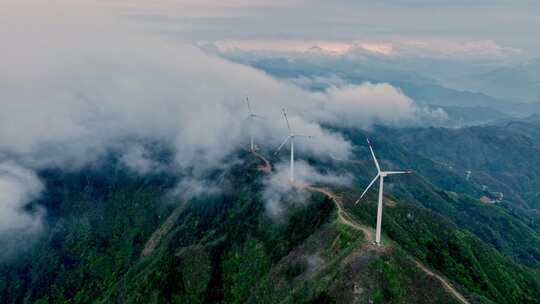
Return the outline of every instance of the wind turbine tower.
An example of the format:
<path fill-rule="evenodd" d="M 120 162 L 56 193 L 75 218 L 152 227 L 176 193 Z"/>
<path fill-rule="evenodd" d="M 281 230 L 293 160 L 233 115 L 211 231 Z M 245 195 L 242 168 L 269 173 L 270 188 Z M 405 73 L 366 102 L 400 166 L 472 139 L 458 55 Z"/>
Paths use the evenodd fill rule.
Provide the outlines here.
<path fill-rule="evenodd" d="M 249 114 L 247 118 L 249 124 L 250 142 L 250 151 L 253 152 L 255 151 L 254 136 L 253 124 L 255 119 L 259 118 L 260 119 L 264 118 L 264 117 L 253 113 L 250 104 L 249 98 L 247 96 L 246 99 L 246 103 L 248 110 Z"/>
<path fill-rule="evenodd" d="M 287 113 L 286 115 L 286 111 L 283 107 L 282 112 L 286 122 L 289 133 L 287 136 L 280 145 L 275 153 L 276 154 L 280 153 L 279 152 L 287 142 L 290 142 L 290 182 L 294 184 L 294 139 L 297 138 L 312 138 L 312 136 L 295 134 L 292 129 L 288 120 Z"/>
<path fill-rule="evenodd" d="M 366 188 L 360 197 L 355 203 L 356 206 L 359 202 L 364 196 L 373 184 L 379 179 L 379 187 L 378 204 L 377 211 L 376 234 L 376 244 L 380 246 L 381 240 L 381 228 L 382 222 L 383 200 L 384 178 L 390 175 L 405 174 L 409 174 L 413 172 L 409 170 L 405 171 L 382 171 L 375 155 L 370 141 L 366 138 L 367 142 L 377 170 L 377 174 Z"/>

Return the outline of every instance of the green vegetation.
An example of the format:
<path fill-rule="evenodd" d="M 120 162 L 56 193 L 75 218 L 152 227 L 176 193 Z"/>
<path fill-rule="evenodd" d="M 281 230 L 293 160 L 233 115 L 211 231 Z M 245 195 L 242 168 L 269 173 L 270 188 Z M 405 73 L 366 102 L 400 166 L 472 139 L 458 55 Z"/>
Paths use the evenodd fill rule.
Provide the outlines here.
<path fill-rule="evenodd" d="M 428 210 L 402 202 L 394 207 L 386 207 L 383 222 L 385 232 L 392 240 L 396 240 L 402 248 L 413 254 L 427 265 L 438 270 L 452 280 L 462 286 L 470 292 L 476 294 L 479 299 L 485 298 L 498 303 L 535 303 L 540 295 L 540 277 L 539 273 L 516 263 L 504 256 L 469 232 L 459 228 L 456 224 L 441 216 Z M 367 222 L 374 223 L 375 203 L 365 203 L 359 208 L 350 211 Z"/>
<path fill-rule="evenodd" d="M 30 251 L 0 265 L 0 298 L 5 303 L 459 303 L 435 278 L 428 275 L 415 264 L 413 258 L 446 277 L 472 303 L 538 303 L 540 296 L 540 252 L 539 227 L 531 198 L 540 196 L 532 182 L 510 194 L 507 201 L 499 204 L 483 204 L 477 198 L 487 193 L 478 186 L 483 180 L 466 181 L 460 170 L 447 167 L 450 162 L 456 167 L 457 158 L 447 149 L 415 153 L 387 141 L 396 138 L 405 143 L 414 136 L 406 132 L 418 132 L 425 142 L 436 138 L 414 130 L 407 131 L 377 130 L 374 140 L 382 165 L 389 169 L 414 164 L 415 174 L 406 178 L 388 178 L 388 194 L 383 221 L 385 243 L 391 245 L 385 250 L 375 250 L 365 241 L 362 232 L 339 222 L 333 202 L 320 193 L 305 193 L 305 201 L 285 201 L 287 211 L 278 219 L 269 217 L 262 197 L 264 174 L 256 170 L 256 160 L 246 153 L 238 155 L 244 162 L 211 176 L 221 191 L 215 195 L 194 198 L 187 201 L 168 195 L 181 178 L 163 173 L 151 176 L 129 176 L 112 156 L 100 167 L 69 173 L 49 170 L 40 173 L 47 184 L 47 192 L 37 203 L 47 208 L 47 229 Z M 310 164 L 322 170 L 331 169 L 340 172 L 352 172 L 356 178 L 354 188 L 332 189 L 343 196 L 346 211 L 359 223 L 374 227 L 376 191 L 371 191 L 363 202 L 354 208 L 351 204 L 374 173 L 364 142 L 363 132 L 350 131 L 346 134 L 358 145 L 353 152 L 366 164 L 321 163 L 311 158 Z M 499 173 L 485 160 L 478 160 L 486 181 Z M 526 164 L 502 167 L 510 176 L 519 174 L 524 167 L 537 165 L 532 161 Z M 142 253 L 150 238 L 155 243 L 148 252 Z M 509 187 L 511 177 L 497 179 Z M 539 139 L 529 132 L 527 138 L 535 141 Z M 528 130 L 512 126 L 523 134 Z"/>
<path fill-rule="evenodd" d="M 106 193 L 102 193 L 101 175 L 104 171 L 86 172 L 84 176 L 70 176 L 66 183 L 60 183 L 65 177 L 48 171 L 51 181 L 59 183 L 58 195 L 51 193 L 56 210 L 66 210 L 65 214 L 58 211 L 50 221 L 57 224 L 50 230 L 50 237 L 41 239 L 30 255 L 0 268 L 2 302 L 69 303 L 206 303 L 210 302 L 239 303 L 251 302 L 262 303 L 316 303 L 341 302 L 355 298 L 368 300 L 383 283 L 370 273 L 368 266 L 379 256 L 359 249 L 364 242 L 361 233 L 336 221 L 334 206 L 330 200 L 319 194 L 313 194 L 308 200 L 310 204 L 290 202 L 291 207 L 282 220 L 277 221 L 268 217 L 258 193 L 260 173 L 242 168 L 233 168 L 226 178 L 223 195 L 208 198 L 203 201 L 193 201 L 178 217 L 172 229 L 159 239 L 156 248 L 146 256 L 141 255 L 146 242 L 179 204 L 161 200 L 168 191 L 161 185 L 175 181 L 162 176 L 141 180 L 133 179 L 121 174 L 109 176 L 111 184 Z M 393 297 L 398 303 L 405 303 L 416 296 L 411 290 L 406 289 Z M 433 286 L 419 294 L 438 293 L 441 298 L 452 299 L 446 293 L 437 291 L 441 287 Z M 84 191 L 77 180 L 85 180 Z M 355 295 L 355 288 L 366 291 Z M 407 280 L 421 284 L 421 280 Z M 352 286 L 355 281 L 362 285 Z M 237 170 L 248 173 L 238 174 Z"/>

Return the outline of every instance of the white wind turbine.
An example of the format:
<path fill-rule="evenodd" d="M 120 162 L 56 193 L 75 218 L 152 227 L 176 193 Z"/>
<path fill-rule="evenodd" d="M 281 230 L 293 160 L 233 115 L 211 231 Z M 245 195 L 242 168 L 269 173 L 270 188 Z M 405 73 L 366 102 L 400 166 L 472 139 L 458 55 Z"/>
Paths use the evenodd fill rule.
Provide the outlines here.
<path fill-rule="evenodd" d="M 376 235 L 376 241 L 377 245 L 380 245 L 381 239 L 382 209 L 383 207 L 383 198 L 384 178 L 389 175 L 402 174 L 409 174 L 413 172 L 409 170 L 405 171 L 381 171 L 379 164 L 372 148 L 370 141 L 366 138 L 372 156 L 376 167 L 378 172 L 374 178 L 366 188 L 360 197 L 355 203 L 355 206 L 361 200 L 370 188 L 375 182 L 379 177 L 379 191 L 377 212 Z"/>
<path fill-rule="evenodd" d="M 249 113 L 247 119 L 249 122 L 250 143 L 250 151 L 253 152 L 255 151 L 254 138 L 253 123 L 256 118 L 260 118 L 261 119 L 265 117 L 253 113 L 250 104 L 249 99 L 250 98 L 246 97 L 246 103 Z"/>
<path fill-rule="evenodd" d="M 289 141 L 290 141 L 290 182 L 294 184 L 294 140 L 296 137 L 307 138 L 312 138 L 312 136 L 294 134 L 290 126 L 285 109 L 283 107 L 282 112 L 284 117 L 288 128 L 289 134 L 280 145 L 275 153 L 276 154 L 280 153 L 279 152 L 285 144 Z"/>

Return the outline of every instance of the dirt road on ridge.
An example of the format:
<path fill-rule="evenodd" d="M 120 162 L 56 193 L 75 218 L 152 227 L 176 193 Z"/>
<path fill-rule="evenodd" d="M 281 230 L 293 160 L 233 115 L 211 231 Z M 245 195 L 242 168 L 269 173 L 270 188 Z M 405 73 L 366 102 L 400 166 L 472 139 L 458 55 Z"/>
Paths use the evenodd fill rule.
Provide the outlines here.
<path fill-rule="evenodd" d="M 328 189 L 310 186 L 306 186 L 306 189 L 324 194 L 333 201 L 338 209 L 338 219 L 344 224 L 352 228 L 363 232 L 366 239 L 369 243 L 373 243 L 373 232 L 367 227 L 356 223 L 344 209 L 343 210 L 342 204 L 338 196 L 329 190 Z M 433 272 L 427 268 L 422 264 L 416 260 L 414 260 L 416 266 L 429 276 L 433 277 L 440 281 L 444 289 L 451 293 L 456 299 L 465 304 L 471 304 L 467 299 L 448 282 L 447 279 Z"/>

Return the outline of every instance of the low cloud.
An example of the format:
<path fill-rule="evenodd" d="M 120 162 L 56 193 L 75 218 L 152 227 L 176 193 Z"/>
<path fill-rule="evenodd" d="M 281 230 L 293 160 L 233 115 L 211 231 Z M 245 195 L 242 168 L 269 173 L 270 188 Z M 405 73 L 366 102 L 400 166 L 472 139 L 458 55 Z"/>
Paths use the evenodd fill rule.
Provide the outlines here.
<path fill-rule="evenodd" d="M 410 102 L 407 97 L 388 85 L 376 85 L 368 84 L 356 87 L 333 88 L 325 94 L 314 94 L 291 84 L 284 83 L 254 69 L 209 56 L 195 47 L 184 44 L 174 44 L 160 38 L 119 25 L 116 20 L 101 16 L 99 26 L 91 21 L 94 16 L 91 10 L 77 21 L 69 18 L 64 22 L 54 14 L 42 16 L 35 21 L 22 18 L 7 21 L 17 30 L 1 28 L 2 37 L 13 38 L 11 43 L 4 44 L 0 65 L 5 73 L 0 76 L 0 84 L 4 88 L 0 94 L 0 150 L 28 167 L 38 168 L 52 166 L 76 168 L 97 160 L 122 138 L 147 138 L 172 142 L 175 148 L 177 164 L 182 168 L 215 166 L 224 162 L 230 153 L 247 142 L 244 120 L 247 112 L 243 99 L 250 95 L 253 109 L 267 118 L 257 133 L 258 140 L 269 146 L 279 143 L 286 130 L 281 113 L 282 106 L 288 109 L 295 132 L 316 136 L 317 140 L 304 144 L 305 152 L 320 155 L 328 152 L 345 158 L 350 151 L 350 145 L 338 134 L 325 131 L 319 123 L 341 124 L 343 116 L 349 124 L 362 127 L 373 121 L 394 123 L 401 120 L 414 119 Z M 122 159 L 137 170 L 146 171 L 151 164 L 143 162 L 144 151 L 137 147 Z M 28 31 L 16 25 L 29 21 Z"/>
<path fill-rule="evenodd" d="M 351 184 L 353 179 L 351 175 L 340 175 L 330 172 L 324 173 L 318 171 L 307 163 L 300 160 L 295 162 L 295 181 L 293 185 L 289 180 L 290 167 L 290 163 L 285 162 L 281 162 L 276 165 L 273 173 L 265 181 L 265 188 L 263 196 L 267 213 L 270 217 L 277 220 L 282 219 L 290 204 L 301 204 L 305 203 L 309 193 L 305 187 L 318 184 L 343 186 Z"/>
<path fill-rule="evenodd" d="M 368 127 L 374 123 L 380 123 L 397 126 L 413 123 L 417 120 L 415 105 L 412 100 L 405 95 L 399 90 L 388 84 L 378 84 L 366 83 L 359 86 L 330 87 L 326 92 L 319 95 L 320 98 L 333 100 L 328 103 L 322 103 L 318 114 L 321 120 L 330 123 L 338 123 L 350 127 Z"/>
<path fill-rule="evenodd" d="M 0 161 L 3 165 L 2 182 L 2 231 L 39 231 L 44 210 L 22 211 L 24 206 L 39 196 L 43 187 L 33 171 L 53 167 L 69 170 L 76 170 L 97 161 L 125 140 L 135 138 L 166 143 L 173 146 L 175 168 L 182 172 L 193 172 L 192 181 L 178 185 L 178 192 L 187 197 L 208 193 L 208 184 L 197 179 L 207 171 L 228 165 L 234 151 L 248 144 L 245 119 L 248 113 L 243 99 L 251 96 L 253 110 L 267 118 L 256 131 L 257 145 L 274 148 L 288 132 L 280 112 L 286 106 L 295 132 L 311 135 L 316 138 L 299 145 L 299 153 L 315 156 L 333 155 L 345 159 L 351 154 L 351 145 L 340 134 L 324 129 L 321 124 L 340 124 L 345 122 L 353 126 L 364 127 L 375 121 L 394 123 L 413 118 L 408 98 L 390 86 L 368 84 L 357 87 L 335 88 L 324 94 L 316 94 L 273 78 L 255 69 L 210 56 L 194 46 L 183 43 L 175 43 L 147 32 L 106 11 L 104 6 L 56 1 L 41 4 L 37 0 L 30 14 L 26 6 L 11 1 L 6 4 L 10 12 L 0 29 L 0 43 L 2 47 L 0 85 Z M 141 175 L 161 169 L 149 156 L 144 147 L 134 145 L 123 154 L 120 162 Z M 299 179 L 336 181 L 329 177 L 302 167 L 299 162 Z M 58 16 L 57 11 L 70 11 L 69 15 Z"/>
<path fill-rule="evenodd" d="M 144 175 L 153 173 L 157 173 L 166 169 L 162 164 L 154 160 L 150 152 L 144 145 L 140 144 L 134 144 L 126 147 L 125 152 L 121 155 L 120 160 L 121 163 L 134 172 L 140 175 Z"/>
<path fill-rule="evenodd" d="M 43 190 L 43 185 L 34 172 L 11 162 L 0 162 L 0 246 L 3 250 L 0 254 L 0 260 L 4 258 L 21 247 L 25 247 L 30 244 L 34 237 L 42 231 L 43 225 L 43 218 L 45 214 L 45 210 L 39 206 L 34 206 L 30 208 L 29 203 L 38 197 Z"/>
<path fill-rule="evenodd" d="M 188 177 L 179 182 L 173 190 L 169 192 L 169 195 L 173 197 L 178 197 L 184 200 L 189 200 L 198 197 L 205 196 L 203 197 L 214 195 L 221 193 L 221 190 L 218 186 L 203 179 L 196 179 Z"/>

